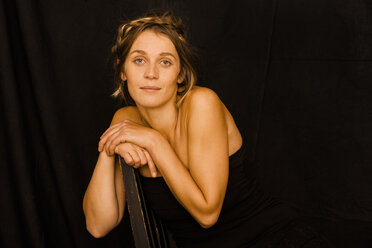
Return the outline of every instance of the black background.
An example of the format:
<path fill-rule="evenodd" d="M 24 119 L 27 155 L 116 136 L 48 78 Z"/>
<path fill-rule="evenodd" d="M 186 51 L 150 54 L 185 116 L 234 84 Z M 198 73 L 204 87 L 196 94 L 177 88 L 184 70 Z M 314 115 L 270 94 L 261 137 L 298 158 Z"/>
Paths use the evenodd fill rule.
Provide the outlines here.
<path fill-rule="evenodd" d="M 86 231 L 82 207 L 82 199 L 96 162 L 99 136 L 108 126 L 115 110 L 122 105 L 109 96 L 113 90 L 113 73 L 110 49 L 114 42 L 116 29 L 121 21 L 135 17 L 150 9 L 169 8 L 182 17 L 189 31 L 189 40 L 197 48 L 199 55 L 199 85 L 209 87 L 216 91 L 232 114 L 248 145 L 251 165 L 256 167 L 262 184 L 268 193 L 295 206 L 303 216 L 338 247 L 372 247 L 372 97 L 372 2 L 367 0 L 322 0 L 178 1 L 125 1 L 71 0 L 59 1 L 3 0 L 0 5 L 0 170 L 0 190 L 1 194 L 0 215 L 0 247 L 131 247 L 131 237 L 126 219 L 105 238 L 95 239 Z"/>

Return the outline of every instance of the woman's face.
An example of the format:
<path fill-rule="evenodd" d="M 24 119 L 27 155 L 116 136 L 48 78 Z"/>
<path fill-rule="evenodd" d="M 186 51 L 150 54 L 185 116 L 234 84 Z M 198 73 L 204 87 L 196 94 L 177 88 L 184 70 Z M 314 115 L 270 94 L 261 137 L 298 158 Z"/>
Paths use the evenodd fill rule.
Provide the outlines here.
<path fill-rule="evenodd" d="M 123 81 L 127 79 L 128 89 L 131 96 L 138 106 L 147 107 L 160 107 L 168 103 L 176 103 L 177 83 L 181 83 L 182 79 L 179 77 L 180 71 L 180 62 L 178 54 L 174 45 L 170 39 L 166 35 L 149 30 L 145 30 L 135 40 L 126 58 L 124 65 L 124 70 L 121 76 Z"/>

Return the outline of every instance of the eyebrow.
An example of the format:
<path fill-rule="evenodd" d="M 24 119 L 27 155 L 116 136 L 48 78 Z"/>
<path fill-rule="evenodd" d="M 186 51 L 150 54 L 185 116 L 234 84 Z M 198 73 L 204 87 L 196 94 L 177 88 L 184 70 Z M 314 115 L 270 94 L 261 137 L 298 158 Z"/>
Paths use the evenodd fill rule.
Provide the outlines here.
<path fill-rule="evenodd" d="M 158 55 L 163 56 L 170 56 L 174 58 L 175 60 L 176 58 L 172 53 L 168 52 L 163 52 Z M 135 50 L 130 53 L 130 54 L 137 53 L 141 53 L 139 54 L 145 55 L 146 53 L 145 51 L 141 50 Z"/>
<path fill-rule="evenodd" d="M 142 50 L 135 50 L 129 53 L 131 54 L 135 53 L 146 54 L 146 52 Z"/>
<path fill-rule="evenodd" d="M 176 58 L 172 53 L 166 52 L 160 53 L 161 56 L 170 56 L 174 58 L 175 60 Z"/>

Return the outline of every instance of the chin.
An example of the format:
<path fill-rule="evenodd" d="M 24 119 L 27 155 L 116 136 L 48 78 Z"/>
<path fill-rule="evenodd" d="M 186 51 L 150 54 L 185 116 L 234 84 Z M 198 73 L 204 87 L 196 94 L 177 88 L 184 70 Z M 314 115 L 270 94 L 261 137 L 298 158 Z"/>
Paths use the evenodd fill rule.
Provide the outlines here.
<path fill-rule="evenodd" d="M 139 105 L 140 106 L 146 108 L 154 108 L 162 106 L 164 103 L 160 101 L 156 101 L 155 99 L 146 99 L 148 100 L 135 101 L 137 106 Z"/>
<path fill-rule="evenodd" d="M 142 95 L 134 98 L 132 97 L 138 107 L 139 106 L 146 108 L 155 108 L 160 107 L 172 101 L 172 96 L 161 95 L 155 96 L 144 96 Z M 173 100 L 176 101 L 176 99 Z"/>

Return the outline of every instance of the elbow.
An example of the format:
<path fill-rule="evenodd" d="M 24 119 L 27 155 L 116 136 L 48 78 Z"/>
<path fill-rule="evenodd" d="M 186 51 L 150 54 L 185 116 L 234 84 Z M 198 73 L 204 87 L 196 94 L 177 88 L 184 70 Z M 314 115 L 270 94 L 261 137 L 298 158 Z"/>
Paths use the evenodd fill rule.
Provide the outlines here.
<path fill-rule="evenodd" d="M 219 211 L 216 213 L 206 214 L 202 216 L 197 220 L 200 226 L 206 229 L 210 228 L 211 227 L 216 224 L 217 220 L 218 221 L 220 211 L 219 213 Z"/>
<path fill-rule="evenodd" d="M 92 218 L 86 218 L 86 228 L 89 233 L 94 237 L 97 238 L 101 238 L 105 236 L 120 223 L 114 220 L 114 218 L 106 218 L 102 219 Z"/>
<path fill-rule="evenodd" d="M 217 222 L 219 218 L 222 208 L 222 202 L 212 202 L 210 203 L 198 208 L 199 211 L 196 211 L 194 216 L 195 220 L 199 223 L 199 225 L 205 229 L 207 229 L 215 225 Z"/>
<path fill-rule="evenodd" d="M 100 238 L 104 237 L 107 233 L 108 232 L 102 232 L 99 228 L 95 228 L 87 225 L 87 231 L 95 238 Z"/>
<path fill-rule="evenodd" d="M 118 216 L 117 214 L 107 211 L 105 213 L 94 211 L 91 209 L 85 209 L 86 205 L 84 203 L 83 212 L 84 210 L 86 229 L 93 237 L 97 238 L 101 238 L 105 236 L 121 222 L 122 216 Z"/>
<path fill-rule="evenodd" d="M 83 205 L 83 209 L 85 217 L 86 230 L 94 237 L 97 238 L 101 238 L 105 236 L 108 232 L 105 232 L 101 225 L 98 224 L 96 220 L 95 222 L 96 216 L 91 211 L 87 211 L 85 201 L 85 196 L 84 198 Z"/>
<path fill-rule="evenodd" d="M 107 235 L 111 230 L 112 229 L 108 229 L 97 225 L 88 224 L 88 222 L 86 226 L 88 232 L 95 238 L 101 238 Z"/>

